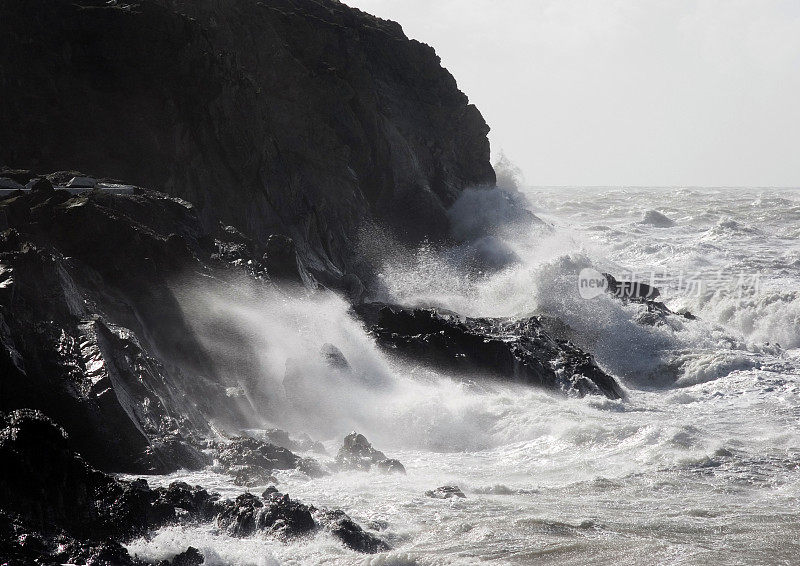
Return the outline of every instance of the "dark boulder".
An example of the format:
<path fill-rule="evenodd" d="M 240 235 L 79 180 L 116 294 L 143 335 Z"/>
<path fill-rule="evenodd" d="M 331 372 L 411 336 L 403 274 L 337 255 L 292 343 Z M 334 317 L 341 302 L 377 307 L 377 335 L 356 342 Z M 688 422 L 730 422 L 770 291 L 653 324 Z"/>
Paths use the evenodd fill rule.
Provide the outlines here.
<path fill-rule="evenodd" d="M 380 471 L 388 473 L 406 473 L 402 464 L 397 459 L 390 459 L 382 452 L 375 449 L 363 435 L 353 431 L 345 437 L 343 444 L 336 456 L 336 463 L 341 469 L 362 470 L 370 470 L 373 465 Z"/>
<path fill-rule="evenodd" d="M 654 300 L 661 294 L 659 289 L 651 285 L 636 281 L 619 281 L 609 273 L 602 273 L 607 282 L 606 291 L 626 303 L 630 302 L 643 305 L 647 308 L 637 316 L 636 321 L 640 324 L 652 326 L 662 324 L 666 321 L 668 316 L 674 315 L 689 320 L 696 320 L 695 316 L 688 311 L 676 312 L 668 308 L 664 302 Z"/>
<path fill-rule="evenodd" d="M 272 471 L 277 470 L 297 469 L 311 477 L 321 477 L 328 474 L 319 463 L 312 458 L 303 458 L 281 446 L 249 437 L 237 437 L 230 440 L 217 443 L 217 458 L 219 463 L 225 471 L 234 477 L 234 484 L 247 486 L 262 485 L 273 480 Z M 289 440 L 288 436 L 276 434 L 273 430 L 272 434 L 282 440 Z"/>
<path fill-rule="evenodd" d="M 187 550 L 175 556 L 169 566 L 199 566 L 204 563 L 204 556 L 196 548 L 189 546 Z"/>
<path fill-rule="evenodd" d="M 462 317 L 453 313 L 431 309 L 414 309 L 378 303 L 356 306 L 356 311 L 369 326 L 378 341 L 389 353 L 424 362 L 447 371 L 455 371 L 462 375 L 471 373 L 520 382 L 570 394 L 601 394 L 612 399 L 624 398 L 624 392 L 614 378 L 606 373 L 597 365 L 592 357 L 569 341 L 554 337 L 549 330 L 553 325 L 541 317 L 532 317 L 524 319 L 480 318 Z"/>
<path fill-rule="evenodd" d="M 309 507 L 291 499 L 286 495 L 263 500 L 253 494 L 245 493 L 238 497 L 233 501 L 225 501 L 217 518 L 217 524 L 232 536 L 241 537 L 249 536 L 257 531 L 270 533 L 286 539 L 306 534 L 313 530 L 316 526 Z"/>
<path fill-rule="evenodd" d="M 619 281 L 610 274 L 604 272 L 603 275 L 606 279 L 607 283 L 606 291 L 618 297 L 623 299 L 639 301 L 640 300 L 652 300 L 660 296 L 660 292 L 658 288 L 642 282 L 632 281 Z"/>
<path fill-rule="evenodd" d="M 341 510 L 329 510 L 323 509 L 314 511 L 314 516 L 323 527 L 340 540 L 349 548 L 358 552 L 369 553 L 385 552 L 392 549 L 386 542 L 366 531 Z"/>
<path fill-rule="evenodd" d="M 426 491 L 425 495 L 432 498 L 443 499 L 448 499 L 456 497 L 459 498 L 467 498 L 458 486 L 446 485 L 448 486 L 442 486 L 430 491 Z"/>

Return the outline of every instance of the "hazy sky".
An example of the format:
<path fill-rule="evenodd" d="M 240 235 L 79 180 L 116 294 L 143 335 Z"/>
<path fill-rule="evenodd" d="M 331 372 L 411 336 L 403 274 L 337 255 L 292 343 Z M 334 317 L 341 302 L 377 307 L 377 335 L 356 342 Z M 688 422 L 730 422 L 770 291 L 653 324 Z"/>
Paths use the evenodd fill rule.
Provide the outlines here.
<path fill-rule="evenodd" d="M 529 185 L 753 185 L 800 186 L 800 0 L 344 0 L 348 4 L 402 24 L 407 35 L 433 46 L 471 101 L 477 105 L 490 126 L 493 155 L 502 151 L 522 168 Z"/>

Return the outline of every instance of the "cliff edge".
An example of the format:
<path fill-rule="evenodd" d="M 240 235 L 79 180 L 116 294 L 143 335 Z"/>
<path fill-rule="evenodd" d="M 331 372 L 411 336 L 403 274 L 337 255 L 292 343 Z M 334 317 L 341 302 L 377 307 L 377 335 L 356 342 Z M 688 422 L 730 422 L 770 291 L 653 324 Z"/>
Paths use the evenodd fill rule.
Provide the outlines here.
<path fill-rule="evenodd" d="M 211 229 L 220 220 L 263 242 L 271 233 L 291 236 L 309 269 L 334 279 L 354 270 L 357 233 L 365 222 L 378 221 L 407 241 L 442 240 L 448 233 L 446 210 L 466 186 L 494 185 L 495 175 L 489 161 L 488 126 L 429 46 L 407 38 L 398 24 L 377 18 L 333 0 L 142 0 L 135 2 L 95 0 L 46 0 L 34 3 L 0 0 L 0 30 L 5 42 L 0 54 L 0 85 L 5 97 L 0 109 L 0 165 L 46 171 L 76 169 L 157 189 L 193 202 L 204 225 Z"/>

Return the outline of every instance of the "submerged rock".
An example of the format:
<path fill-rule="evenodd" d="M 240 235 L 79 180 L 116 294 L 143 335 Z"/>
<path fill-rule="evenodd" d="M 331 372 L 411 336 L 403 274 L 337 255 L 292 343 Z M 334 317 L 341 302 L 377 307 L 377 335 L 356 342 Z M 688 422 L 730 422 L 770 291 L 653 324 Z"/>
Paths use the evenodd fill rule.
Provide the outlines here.
<path fill-rule="evenodd" d="M 466 498 L 466 496 L 458 486 L 446 485 L 448 486 L 442 486 L 430 491 L 426 491 L 425 495 L 432 498 L 443 499 L 448 499 L 456 497 L 459 498 Z"/>
<path fill-rule="evenodd" d="M 373 465 L 380 471 L 387 473 L 406 473 L 404 466 L 397 459 L 390 459 L 382 452 L 374 448 L 368 441 L 365 436 L 356 432 L 352 432 L 345 437 L 343 444 L 336 456 L 336 463 L 341 469 L 364 470 L 370 470 Z"/>
<path fill-rule="evenodd" d="M 644 215 L 641 223 L 657 227 L 671 227 L 675 225 L 675 221 L 669 218 L 665 215 L 655 210 L 647 210 Z"/>
<path fill-rule="evenodd" d="M 615 379 L 600 368 L 591 356 L 569 341 L 552 336 L 548 329 L 554 326 L 540 317 L 517 319 L 459 317 L 454 313 L 432 309 L 415 309 L 377 303 L 358 306 L 355 310 L 370 326 L 378 341 L 388 352 L 461 374 L 477 373 L 487 376 L 515 381 L 576 395 L 601 394 L 612 399 L 624 398 L 624 392 Z"/>
<path fill-rule="evenodd" d="M 340 540 L 349 548 L 358 552 L 369 553 L 385 552 L 392 549 L 386 542 L 366 531 L 341 510 L 330 510 L 322 509 L 314 511 L 314 516 L 323 527 Z"/>

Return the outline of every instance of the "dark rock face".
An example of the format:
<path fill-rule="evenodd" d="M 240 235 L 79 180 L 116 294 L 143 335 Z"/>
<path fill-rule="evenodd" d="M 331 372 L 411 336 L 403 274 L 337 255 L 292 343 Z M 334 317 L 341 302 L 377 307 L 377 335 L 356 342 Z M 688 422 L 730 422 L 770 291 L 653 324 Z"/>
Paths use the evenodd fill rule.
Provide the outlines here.
<path fill-rule="evenodd" d="M 10 228 L 0 234 L 0 411 L 28 407 L 41 409 L 67 429 L 80 452 L 103 469 L 139 472 L 174 470 L 178 467 L 197 469 L 211 462 L 193 446 L 198 438 L 211 435 L 207 424 L 212 417 L 246 427 L 249 419 L 225 389 L 236 384 L 219 380 L 213 361 L 191 330 L 171 288 L 175 281 L 213 274 L 266 271 L 257 260 L 225 262 L 217 251 L 236 242 L 216 240 L 204 230 L 191 204 L 156 193 L 141 190 L 121 196 L 98 191 L 74 196 L 62 190 L 38 190 L 0 199 L 0 216 L 5 216 Z"/>
<path fill-rule="evenodd" d="M 218 524 L 228 532 L 231 536 L 242 537 L 250 536 L 257 531 L 268 532 L 285 539 L 306 534 L 313 530 L 316 526 L 309 507 L 301 503 L 292 500 L 286 495 L 281 495 L 277 493 L 265 502 L 253 494 L 246 493 L 241 495 L 234 501 L 227 501 L 223 504 L 223 508 L 217 519 Z"/>
<path fill-rule="evenodd" d="M 220 464 L 226 472 L 232 475 L 236 484 L 247 486 L 262 485 L 275 480 L 271 473 L 275 470 L 297 469 L 313 478 L 320 477 L 328 474 L 317 461 L 311 458 L 302 458 L 284 447 L 247 437 L 238 437 L 229 441 L 217 443 L 217 457 Z"/>
<path fill-rule="evenodd" d="M 194 520 L 207 520 L 213 516 L 216 497 L 199 488 L 191 488 L 185 484 L 173 484 L 167 489 L 151 490 L 145 481 L 122 482 L 94 469 L 72 451 L 67 435 L 49 419 L 38 411 L 18 410 L 4 417 L 0 431 L 0 528 L 0 557 L 13 557 L 28 563 L 36 559 L 51 563 L 138 564 L 119 543 L 158 527 L 178 520 L 182 513 Z"/>
<path fill-rule="evenodd" d="M 363 435 L 353 431 L 345 437 L 343 444 L 336 456 L 336 463 L 341 469 L 368 470 L 374 465 L 379 471 L 389 473 L 406 473 L 404 466 L 397 459 L 390 459 L 382 452 L 374 448 Z"/>
<path fill-rule="evenodd" d="M 547 329 L 553 324 L 536 317 L 521 320 L 460 317 L 456 314 L 430 309 L 412 309 L 377 303 L 356 307 L 357 312 L 369 324 L 379 343 L 395 354 L 425 361 L 442 369 L 462 372 L 479 372 L 486 375 L 521 382 L 571 394 L 601 394 L 612 399 L 624 398 L 624 393 L 615 379 L 599 368 L 590 355 L 580 349 L 571 342 L 553 337 Z"/>
<path fill-rule="evenodd" d="M 314 511 L 314 516 L 323 527 L 340 540 L 349 548 L 358 552 L 369 553 L 385 552 L 391 549 L 386 542 L 366 531 L 341 510 L 329 510 L 323 509 Z"/>
<path fill-rule="evenodd" d="M 75 563 L 125 565 L 143 563 L 130 557 L 120 543 L 168 524 L 215 521 L 233 536 L 249 536 L 258 530 L 287 538 L 326 528 L 350 547 L 361 552 L 376 552 L 389 547 L 365 531 L 341 511 L 318 510 L 293 500 L 273 489 L 264 500 L 246 492 L 235 500 L 219 501 L 219 496 L 183 482 L 174 482 L 167 488 L 151 489 L 143 478 L 130 482 L 120 481 L 93 468 L 71 449 L 66 432 L 38 411 L 19 410 L 2 417 L 0 432 L 0 538 L 0 559 L 12 558 L 26 564 L 36 560 L 48 563 Z M 190 548 L 173 559 L 171 565 L 202 564 L 202 557 L 196 549 Z"/>
<path fill-rule="evenodd" d="M 495 175 L 489 163 L 488 126 L 428 45 L 407 39 L 398 24 L 370 16 L 333 0 L 143 0 L 127 5 L 95 0 L 48 0 L 34 4 L 7 0 L 0 3 L 0 31 L 6 46 L 0 53 L 0 88 L 7 94 L 0 110 L 0 164 L 55 170 L 73 167 L 157 188 L 195 203 L 207 228 L 220 219 L 263 242 L 274 232 L 293 238 L 308 266 L 341 275 L 348 271 L 357 228 L 368 217 L 388 223 L 409 240 L 445 237 L 448 223 L 445 211 L 465 186 L 494 185 Z"/>
<path fill-rule="evenodd" d="M 467 498 L 458 486 L 449 486 L 442 486 L 430 491 L 426 491 L 425 495 L 432 498 L 443 499 L 448 499 L 456 497 L 459 498 Z"/>

